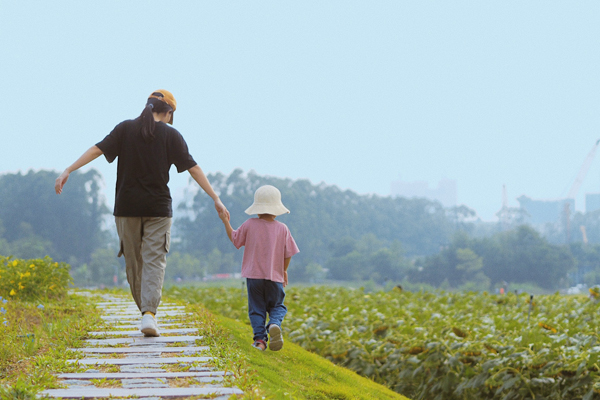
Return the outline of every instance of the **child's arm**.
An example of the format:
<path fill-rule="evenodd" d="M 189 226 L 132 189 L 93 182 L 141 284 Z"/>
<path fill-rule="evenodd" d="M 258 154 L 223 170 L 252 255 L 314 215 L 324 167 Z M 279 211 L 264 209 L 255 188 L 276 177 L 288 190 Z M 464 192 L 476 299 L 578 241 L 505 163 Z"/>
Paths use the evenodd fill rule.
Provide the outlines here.
<path fill-rule="evenodd" d="M 233 231 L 232 227 L 229 221 L 229 213 L 223 212 L 219 212 L 219 216 L 223 223 L 224 223 L 227 234 L 231 242 L 233 243 L 232 233 Z"/>
<path fill-rule="evenodd" d="M 288 278 L 287 269 L 288 269 L 291 258 L 292 257 L 289 257 L 284 259 L 284 281 L 283 286 L 286 287 L 288 283 Z"/>

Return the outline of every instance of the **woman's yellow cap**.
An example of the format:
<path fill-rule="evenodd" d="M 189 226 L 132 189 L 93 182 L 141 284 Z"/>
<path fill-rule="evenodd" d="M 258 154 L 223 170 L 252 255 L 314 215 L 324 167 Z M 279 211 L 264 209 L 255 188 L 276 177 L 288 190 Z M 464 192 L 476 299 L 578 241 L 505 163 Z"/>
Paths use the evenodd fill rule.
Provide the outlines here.
<path fill-rule="evenodd" d="M 148 97 L 151 98 L 155 98 L 160 100 L 164 102 L 170 106 L 172 109 L 174 113 L 175 109 L 176 111 L 177 103 L 172 93 L 168 91 L 163 89 L 160 89 L 155 91 Z M 173 122 L 173 113 L 169 122 L 172 126 Z"/>

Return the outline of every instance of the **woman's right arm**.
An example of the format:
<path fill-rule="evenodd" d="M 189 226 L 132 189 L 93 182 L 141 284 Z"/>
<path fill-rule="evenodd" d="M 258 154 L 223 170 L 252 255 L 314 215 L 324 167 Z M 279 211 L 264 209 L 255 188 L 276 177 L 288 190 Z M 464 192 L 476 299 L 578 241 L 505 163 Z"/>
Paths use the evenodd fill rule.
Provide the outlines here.
<path fill-rule="evenodd" d="M 190 168 L 188 171 L 192 177 L 199 185 L 205 192 L 208 195 L 213 199 L 215 206 L 216 211 L 220 214 L 224 212 L 229 220 L 229 212 L 223 204 L 218 196 L 214 191 L 207 178 L 202 170 L 199 165 L 194 165 L 196 166 Z"/>
<path fill-rule="evenodd" d="M 55 190 L 57 194 L 61 194 L 62 190 L 68 179 L 70 173 L 84 166 L 98 157 L 104 153 L 95 145 L 91 147 L 70 166 L 66 168 L 60 176 L 56 179 L 55 184 Z"/>

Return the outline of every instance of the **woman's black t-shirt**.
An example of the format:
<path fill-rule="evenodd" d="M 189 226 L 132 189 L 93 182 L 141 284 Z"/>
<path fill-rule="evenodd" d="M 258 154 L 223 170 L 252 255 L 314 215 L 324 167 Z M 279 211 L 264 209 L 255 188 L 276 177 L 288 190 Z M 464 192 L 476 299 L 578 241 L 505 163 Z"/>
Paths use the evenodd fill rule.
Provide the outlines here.
<path fill-rule="evenodd" d="M 196 165 L 195 161 L 189 153 L 187 145 L 181 134 L 177 130 L 162 122 L 156 122 L 153 139 L 147 143 L 143 138 L 141 132 L 141 122 L 139 118 L 134 120 L 127 120 L 117 125 L 109 135 L 96 145 L 104 154 L 108 162 L 112 163 L 118 156 L 116 191 L 114 215 L 126 217 L 172 217 L 172 201 L 168 187 L 170 166 L 174 163 L 179 173 L 183 172 Z"/>

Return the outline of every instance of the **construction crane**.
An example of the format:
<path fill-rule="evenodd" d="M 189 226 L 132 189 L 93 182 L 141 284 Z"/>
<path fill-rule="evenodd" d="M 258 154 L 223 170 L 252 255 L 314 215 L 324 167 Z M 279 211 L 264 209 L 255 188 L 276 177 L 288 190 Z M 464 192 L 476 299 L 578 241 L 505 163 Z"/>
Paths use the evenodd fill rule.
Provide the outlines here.
<path fill-rule="evenodd" d="M 600 139 L 598 139 L 588 154 L 581 167 L 577 176 L 568 193 L 567 198 L 575 200 L 581 185 L 591 165 L 598 147 L 600 143 Z M 571 239 L 571 231 L 570 218 L 571 210 L 568 202 L 564 202 L 564 206 L 563 215 L 565 227 L 564 227 L 566 235 L 566 243 L 570 243 Z M 580 226 L 584 243 L 587 243 L 587 237 L 585 229 L 585 226 Z"/>
<path fill-rule="evenodd" d="M 567 198 L 571 199 L 575 199 L 582 183 L 591 165 L 598 147 L 600 143 L 600 139 L 599 138 L 588 154 L 577 176 L 568 193 Z"/>

